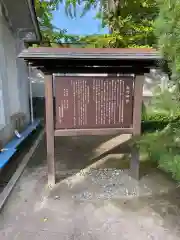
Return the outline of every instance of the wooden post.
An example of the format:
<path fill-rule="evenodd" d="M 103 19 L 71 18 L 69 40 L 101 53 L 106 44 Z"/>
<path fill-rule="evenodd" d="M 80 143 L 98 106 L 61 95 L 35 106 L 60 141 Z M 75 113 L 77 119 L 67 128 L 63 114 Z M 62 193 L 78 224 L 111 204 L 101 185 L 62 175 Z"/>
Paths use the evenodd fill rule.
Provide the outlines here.
<path fill-rule="evenodd" d="M 138 76 L 135 78 L 134 95 L 134 99 L 133 118 L 133 135 L 136 136 L 141 134 L 141 117 L 142 107 L 143 93 L 144 75 L 140 76 Z M 132 177 L 138 180 L 139 178 L 139 169 L 140 165 L 139 160 L 139 151 L 137 147 L 135 145 L 132 149 L 131 154 L 130 168 L 131 174 Z"/>
<path fill-rule="evenodd" d="M 51 75 L 45 75 L 45 94 L 46 112 L 46 134 L 47 152 L 47 156 L 48 174 L 48 183 L 49 187 L 53 187 L 51 186 L 55 185 L 55 166 L 54 139 L 54 110 L 53 105 L 54 107 L 53 100 L 53 80 Z"/>

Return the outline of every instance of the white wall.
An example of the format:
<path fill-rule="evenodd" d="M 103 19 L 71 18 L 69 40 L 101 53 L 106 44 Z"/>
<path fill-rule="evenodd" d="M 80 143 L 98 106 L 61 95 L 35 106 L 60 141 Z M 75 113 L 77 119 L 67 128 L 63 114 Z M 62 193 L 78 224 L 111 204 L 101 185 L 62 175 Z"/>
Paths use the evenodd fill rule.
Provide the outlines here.
<path fill-rule="evenodd" d="M 145 74 L 144 79 L 143 95 L 145 101 L 149 101 L 152 97 L 157 86 L 160 86 L 162 90 L 166 88 L 167 86 L 168 80 L 168 76 L 165 74 L 154 69 L 153 71 L 153 68 L 149 74 Z M 32 85 L 33 97 L 44 97 L 44 82 L 42 77 L 40 78 L 36 75 L 34 74 L 32 77 Z M 62 76 L 66 75 L 70 76 L 70 75 L 89 76 L 94 76 L 95 74 L 58 74 L 56 75 Z M 98 76 L 107 76 L 107 74 L 96 74 L 97 77 Z"/>
<path fill-rule="evenodd" d="M 13 135 L 13 131 L 10 118 L 14 113 L 22 112 L 26 114 L 27 120 L 29 117 L 28 90 L 28 79 L 27 70 L 25 64 L 17 59 L 17 55 L 21 48 L 20 43 L 17 39 L 15 34 L 11 30 L 8 24 L 4 18 L 0 10 L 0 141 L 5 142 Z"/>
<path fill-rule="evenodd" d="M 162 91 L 166 89 L 168 85 L 168 79 L 169 81 L 168 75 L 160 71 L 161 70 L 152 69 L 149 74 L 145 74 L 144 89 L 144 96 L 151 97 L 153 96 L 154 92 L 157 87 L 160 87 Z"/>
<path fill-rule="evenodd" d="M 42 72 L 34 68 L 32 68 L 31 71 L 30 78 L 31 76 L 32 89 L 33 97 L 44 97 L 45 91 L 44 80 L 44 76 Z"/>
<path fill-rule="evenodd" d="M 20 111 L 26 114 L 26 120 L 29 121 L 30 119 L 29 99 L 29 90 L 28 67 L 24 60 L 19 58 L 16 58 L 18 83 L 18 87 L 19 91 L 18 90 L 20 105 Z M 24 43 L 18 39 L 16 39 L 16 57 L 24 48 Z"/>

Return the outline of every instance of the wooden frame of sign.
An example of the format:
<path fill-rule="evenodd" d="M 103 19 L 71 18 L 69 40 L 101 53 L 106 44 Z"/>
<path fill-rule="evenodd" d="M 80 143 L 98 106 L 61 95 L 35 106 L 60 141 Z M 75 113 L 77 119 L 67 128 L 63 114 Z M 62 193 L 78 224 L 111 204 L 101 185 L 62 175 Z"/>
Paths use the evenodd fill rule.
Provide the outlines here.
<path fill-rule="evenodd" d="M 161 60 L 161 57 L 156 50 L 152 49 L 97 49 L 79 48 L 75 49 L 71 48 L 30 48 L 25 50 L 18 56 L 41 70 L 45 75 L 45 91 L 46 113 L 46 130 L 47 152 L 48 176 L 48 185 L 52 187 L 55 183 L 55 151 L 54 136 L 100 135 L 117 134 L 126 134 L 139 135 L 141 132 L 141 111 L 144 73 L 148 73 L 150 69 L 156 66 L 157 60 Z M 139 156 L 137 148 L 133 148 L 130 166 L 132 175 L 137 179 L 139 176 Z M 94 74 L 106 74 L 109 76 L 103 77 L 87 77 L 83 76 L 69 77 L 66 76 L 58 77 L 53 82 L 53 73 L 58 74 Z M 55 91 L 55 105 L 54 102 L 54 89 Z M 135 77 L 131 77 L 133 73 Z"/>
<path fill-rule="evenodd" d="M 125 133 L 135 135 L 139 135 L 141 131 L 141 112 L 142 100 L 143 82 L 143 78 L 137 79 L 138 78 L 127 77 L 116 77 L 115 80 L 119 80 L 120 83 L 126 83 L 125 81 L 133 81 L 131 92 L 130 98 L 132 97 L 130 104 L 126 106 L 124 105 L 124 110 L 128 106 L 130 106 L 130 113 L 129 111 L 125 122 L 123 124 L 127 123 L 127 126 L 123 127 L 122 123 L 117 121 L 116 123 L 105 124 L 105 127 L 97 127 L 94 120 L 94 126 L 88 127 L 88 123 L 84 122 L 83 116 L 79 121 L 77 125 L 73 125 L 72 121 L 67 124 L 65 120 L 71 120 L 73 119 L 69 117 L 68 113 L 72 113 L 73 109 L 68 110 L 67 102 L 63 102 L 63 98 L 58 99 L 61 102 L 57 102 L 58 94 L 59 88 L 62 84 L 62 88 L 61 95 L 64 90 L 68 89 L 69 90 L 68 94 L 65 90 L 64 95 L 65 99 L 72 101 L 72 96 L 73 92 L 69 93 L 72 88 L 68 88 L 69 84 L 65 82 L 76 80 L 75 84 L 81 80 L 84 81 L 84 77 L 57 77 L 55 87 L 57 87 L 55 91 L 55 105 L 54 107 L 53 94 L 53 79 L 51 75 L 45 75 L 45 88 L 46 110 L 46 124 L 47 146 L 48 177 L 48 181 L 49 185 L 55 185 L 55 169 L 54 136 L 63 136 L 98 135 L 103 135 L 120 134 Z M 132 156 L 130 164 L 131 172 L 134 178 L 138 179 L 139 175 L 139 162 L 138 149 L 132 149 Z M 62 112 L 61 114 L 60 124 L 59 122 L 59 112 L 64 111 L 64 117 Z M 89 77 L 88 81 L 91 82 L 96 78 Z M 107 77 L 101 78 L 100 80 L 105 82 Z M 85 106 L 80 105 L 78 111 Z M 110 119 L 103 119 L 104 121 L 108 121 Z M 83 99 L 85 97 L 81 91 Z M 83 115 L 83 111 L 78 114 Z M 84 89 L 84 86 L 81 86 L 81 89 Z M 116 120 L 111 118 L 112 122 Z M 121 79 L 123 78 L 125 80 L 122 82 Z M 56 83 L 58 80 L 61 84 Z M 72 102 L 68 104 L 72 106 Z M 102 118 L 98 120 L 102 122 Z M 60 126 L 64 126 L 61 128 L 59 128 L 59 124 Z M 122 96 L 123 98 L 123 93 L 120 93 Z M 63 87 L 63 83 L 66 85 Z M 99 122 L 99 126 L 102 125 Z M 85 120 L 88 122 L 88 119 Z M 83 127 L 82 125 L 87 126 Z M 76 106 L 77 108 L 78 102 Z M 112 111 L 112 115 L 114 114 Z M 103 122 L 102 126 L 104 126 Z M 68 129 L 68 125 L 70 125 Z"/>

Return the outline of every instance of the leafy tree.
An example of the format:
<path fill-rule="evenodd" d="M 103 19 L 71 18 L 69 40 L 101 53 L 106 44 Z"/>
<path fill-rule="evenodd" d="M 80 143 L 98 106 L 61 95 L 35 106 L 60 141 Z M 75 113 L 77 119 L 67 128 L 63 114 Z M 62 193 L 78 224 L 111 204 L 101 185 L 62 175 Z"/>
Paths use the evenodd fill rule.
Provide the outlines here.
<path fill-rule="evenodd" d="M 171 79 L 175 85 L 175 92 L 178 99 L 179 101 L 180 97 L 180 1 L 178 0 L 158 0 L 159 9 L 160 9 L 158 18 L 157 19 L 155 23 L 155 32 L 158 39 L 158 45 L 161 52 L 163 56 L 168 62 L 168 64 L 172 74 Z"/>
<path fill-rule="evenodd" d="M 109 27 L 111 33 L 103 35 L 81 36 L 77 36 L 67 35 L 66 29 L 61 30 L 52 25 L 52 18 L 53 20 L 52 12 L 58 8 L 59 4 L 63 2 L 62 0 L 52 0 L 50 1 L 36 0 L 36 5 L 37 13 L 42 31 L 44 41 L 50 45 L 50 42 L 57 42 L 59 45 L 63 42 L 76 42 L 80 44 L 87 44 L 87 47 L 124 47 L 153 46 L 155 43 L 155 38 L 153 32 L 153 21 L 157 14 L 157 6 L 156 1 L 150 0 L 120 0 L 122 1 L 114 0 L 64 0 L 65 10 L 68 16 L 72 17 L 72 18 L 76 16 L 76 9 L 78 5 L 84 6 L 81 15 L 83 16 L 92 8 L 96 9 L 98 13 L 96 17 L 102 21 L 102 25 L 105 26 L 105 25 Z"/>
<path fill-rule="evenodd" d="M 84 7 L 82 12 L 82 16 L 91 8 L 95 8 L 99 11 L 96 17 L 102 20 L 102 25 L 105 26 L 105 25 L 109 27 L 111 33 L 104 35 L 95 35 L 88 37 L 84 37 L 80 38 L 80 41 L 87 41 L 88 47 L 92 39 L 92 46 L 111 47 L 124 47 L 153 46 L 156 42 L 154 34 L 154 21 L 158 13 L 158 7 L 155 0 L 127 0 L 115 1 L 83 0 L 76 1 L 66 0 L 66 9 L 67 13 L 72 17 L 76 15 L 76 6 L 79 4 L 83 4 Z"/>
<path fill-rule="evenodd" d="M 122 37 L 118 35 L 112 33 L 112 34 L 93 35 L 87 36 L 80 36 L 78 40 L 79 43 L 82 44 L 83 47 L 100 48 L 105 48 L 112 47 L 116 48 L 117 47 L 125 47 L 126 45 Z"/>
<path fill-rule="evenodd" d="M 130 1 L 126 0 L 127 1 L 119 1 L 119 5 L 117 7 L 115 11 L 111 12 L 107 15 L 107 21 L 110 28 L 112 32 L 122 36 L 126 43 L 127 47 L 142 46 L 153 46 L 156 42 L 153 25 L 156 15 L 157 17 L 158 9 L 156 3 L 156 1 L 152 0 L 134 0 Z"/>
<path fill-rule="evenodd" d="M 52 24 L 53 16 L 53 11 L 58 9 L 58 4 L 62 1 L 56 0 L 49 1 L 47 0 L 35 0 L 36 11 L 40 27 L 42 35 L 42 41 L 41 45 L 50 46 L 59 46 L 59 45 L 63 46 L 63 44 L 61 43 L 75 42 L 78 36 L 68 35 L 66 29 L 60 29 Z"/>
<path fill-rule="evenodd" d="M 180 34 L 180 0 L 157 0 L 158 4 L 159 12 L 158 16 L 155 22 L 155 33 L 157 37 L 158 41 L 158 45 L 160 50 L 163 57 L 167 60 L 169 68 L 171 72 L 170 85 L 169 91 L 167 91 L 160 95 L 156 99 L 155 106 L 161 107 L 161 111 L 162 110 L 166 111 L 169 116 L 176 116 L 180 116 L 180 107 L 179 103 L 180 97 Z M 179 181 L 180 179 L 180 123 L 179 117 L 175 122 L 171 122 L 161 131 L 155 132 L 152 134 L 148 134 L 142 137 L 140 141 L 140 146 L 145 149 L 145 151 L 149 153 L 150 158 L 156 160 L 158 163 L 159 167 L 172 175 L 172 177 Z"/>

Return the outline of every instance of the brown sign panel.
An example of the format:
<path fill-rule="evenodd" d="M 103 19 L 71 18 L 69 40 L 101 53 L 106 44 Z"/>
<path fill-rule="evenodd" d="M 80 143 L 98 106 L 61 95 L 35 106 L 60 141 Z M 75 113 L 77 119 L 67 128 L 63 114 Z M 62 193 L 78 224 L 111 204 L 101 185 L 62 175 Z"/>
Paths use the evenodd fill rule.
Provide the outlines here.
<path fill-rule="evenodd" d="M 134 83 L 133 77 L 96 77 L 74 76 L 70 77 L 65 76 L 61 77 L 55 77 L 55 88 L 56 110 L 56 129 L 91 129 L 100 128 L 130 128 L 132 124 L 133 98 L 133 91 Z"/>

